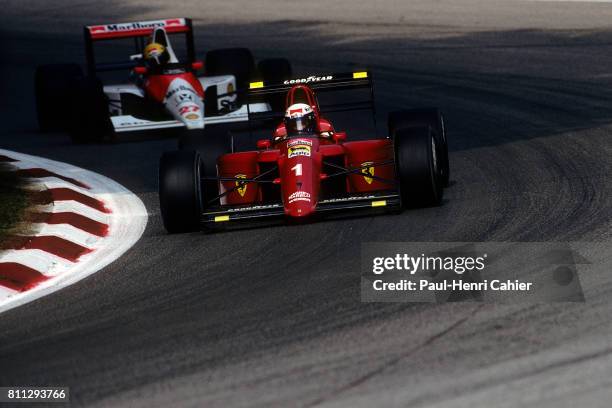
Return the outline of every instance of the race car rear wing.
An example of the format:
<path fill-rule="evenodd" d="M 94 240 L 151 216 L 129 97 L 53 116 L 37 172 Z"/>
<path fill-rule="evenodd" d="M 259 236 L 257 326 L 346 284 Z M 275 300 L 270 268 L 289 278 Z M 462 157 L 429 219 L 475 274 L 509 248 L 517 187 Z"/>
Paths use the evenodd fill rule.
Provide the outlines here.
<path fill-rule="evenodd" d="M 96 72 L 103 71 L 109 71 L 127 69 L 134 67 L 137 63 L 133 60 L 106 63 L 100 64 L 96 64 L 94 52 L 94 43 L 101 41 L 134 38 L 134 42 L 136 53 L 142 52 L 145 44 L 145 38 L 151 35 L 154 29 L 162 26 L 168 34 L 185 34 L 187 55 L 188 63 L 195 61 L 195 50 L 193 33 L 192 20 L 188 18 L 172 18 L 168 19 L 134 22 L 84 26 L 84 33 L 87 68 L 89 74 L 92 75 Z"/>
<path fill-rule="evenodd" d="M 371 110 L 375 121 L 375 108 L 372 75 L 368 70 L 348 73 L 339 73 L 317 76 L 311 76 L 275 82 L 256 81 L 250 83 L 247 93 L 249 103 L 256 102 L 271 95 L 280 96 L 285 95 L 293 86 L 302 84 L 308 86 L 318 93 L 333 92 L 360 89 L 369 90 L 367 99 L 342 102 L 329 103 L 325 105 L 320 105 L 321 113 L 342 112 L 361 110 Z M 249 112 L 249 121 L 258 121 L 282 118 L 285 111 Z"/>

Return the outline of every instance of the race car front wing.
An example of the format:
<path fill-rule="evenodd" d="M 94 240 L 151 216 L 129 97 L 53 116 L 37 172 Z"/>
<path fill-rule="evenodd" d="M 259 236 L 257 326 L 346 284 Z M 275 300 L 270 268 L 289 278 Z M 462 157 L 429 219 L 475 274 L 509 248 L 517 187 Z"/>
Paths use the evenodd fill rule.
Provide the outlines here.
<path fill-rule="evenodd" d="M 358 210 L 383 211 L 396 210 L 401 207 L 400 196 L 397 194 L 371 194 L 365 195 L 326 199 L 319 201 L 315 214 L 326 216 L 333 213 L 342 213 L 342 211 Z M 201 219 L 202 224 L 207 225 L 235 221 L 255 220 L 265 218 L 281 217 L 285 216 L 284 207 L 281 203 L 275 203 L 271 204 L 267 204 L 222 208 L 212 211 L 207 211 L 202 214 Z"/>

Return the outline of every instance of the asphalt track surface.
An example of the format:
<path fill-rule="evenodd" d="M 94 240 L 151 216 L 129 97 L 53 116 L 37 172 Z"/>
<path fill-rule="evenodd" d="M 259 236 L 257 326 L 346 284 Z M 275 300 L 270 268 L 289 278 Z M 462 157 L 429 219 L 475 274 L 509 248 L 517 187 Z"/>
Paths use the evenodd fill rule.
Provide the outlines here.
<path fill-rule="evenodd" d="M 64 161 L 107 175 L 139 194 L 151 215 L 145 237 L 120 260 L 78 284 L 0 316 L 0 385 L 70 385 L 73 406 L 277 406 L 544 407 L 609 406 L 612 382 L 612 278 L 610 272 L 612 193 L 612 126 L 612 4 L 484 0 L 343 2 L 230 1 L 190 2 L 171 7 L 160 1 L 58 2 L 4 0 L 0 17 L 2 102 L 0 146 Z M 72 146 L 65 134 L 43 135 L 36 132 L 32 83 L 34 65 L 45 62 L 82 61 L 81 24 L 89 23 L 187 15 L 197 19 L 196 41 L 199 49 L 241 45 L 251 47 L 258 57 L 288 56 L 300 71 L 340 71 L 366 66 L 374 71 L 380 123 L 391 108 L 437 105 L 447 114 L 452 180 L 442 207 L 410 211 L 398 216 L 369 217 L 292 227 L 282 226 L 217 234 L 165 235 L 159 215 L 156 174 L 160 152 L 174 148 L 174 140 L 148 140 L 89 146 Z M 368 241 L 565 241 L 591 243 L 591 262 L 606 266 L 580 277 L 586 302 L 530 305 L 465 304 L 363 304 L 359 295 L 359 243 Z"/>

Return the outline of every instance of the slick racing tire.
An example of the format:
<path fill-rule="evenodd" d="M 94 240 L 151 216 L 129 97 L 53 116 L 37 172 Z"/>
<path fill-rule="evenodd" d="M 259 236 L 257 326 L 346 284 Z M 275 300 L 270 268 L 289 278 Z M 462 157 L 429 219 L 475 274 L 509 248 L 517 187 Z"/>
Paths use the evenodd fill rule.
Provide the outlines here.
<path fill-rule="evenodd" d="M 164 153 L 160 159 L 159 174 L 159 194 L 161 215 L 165 229 L 170 233 L 181 233 L 199 230 L 199 219 L 202 209 L 202 202 L 201 198 L 202 188 L 200 181 L 201 175 L 201 160 L 197 151 L 174 151 Z"/>
<path fill-rule="evenodd" d="M 398 175 L 401 203 L 403 208 L 435 206 L 441 203 L 443 195 L 442 181 L 439 172 L 439 160 L 437 153 L 436 139 L 433 131 L 430 126 L 403 128 L 395 132 L 394 145 L 397 177 Z"/>
<path fill-rule="evenodd" d="M 448 186 L 450 178 L 450 170 L 448 152 L 448 144 L 445 125 L 443 116 L 439 110 L 435 108 L 423 108 L 421 109 L 403 110 L 390 113 L 388 118 L 389 138 L 394 139 L 398 130 L 411 127 L 430 126 L 435 133 L 436 141 L 438 148 L 438 156 L 440 160 L 440 175 L 443 186 Z"/>
<path fill-rule="evenodd" d="M 292 67 L 290 61 L 284 58 L 275 58 L 271 59 L 265 59 L 258 62 L 258 77 L 266 83 L 273 82 L 277 83 L 292 78 Z M 285 105 L 285 96 L 281 94 L 279 95 L 270 95 L 267 100 L 274 112 L 280 112 L 284 111 Z"/>
<path fill-rule="evenodd" d="M 51 131 L 59 131 L 66 130 L 69 118 L 66 107 L 70 105 L 70 92 L 73 82 L 76 78 L 82 77 L 83 73 L 79 65 L 71 63 L 72 64 L 57 64 L 37 66 L 35 73 L 35 92 L 37 115 L 40 130 L 44 132 Z"/>
<path fill-rule="evenodd" d="M 226 49 L 220 49 L 208 51 L 206 55 L 205 73 L 207 76 L 228 75 L 233 75 L 236 79 L 237 90 L 243 90 L 248 89 L 249 82 L 255 71 L 255 62 L 252 54 L 250 50 L 246 48 L 230 48 Z M 242 97 L 239 93 L 239 99 Z"/>
<path fill-rule="evenodd" d="M 73 142 L 78 143 L 83 143 L 100 142 L 112 133 L 112 127 L 108 107 L 108 100 L 103 90 L 103 86 L 101 82 L 98 78 L 88 76 L 76 79 L 73 84 L 71 97 L 73 117 L 69 131 Z"/>
<path fill-rule="evenodd" d="M 264 81 L 271 82 L 269 81 L 276 82 L 291 79 L 292 75 L 292 68 L 291 64 L 288 59 L 282 58 L 273 58 L 269 59 L 264 59 L 258 62 L 258 72 L 262 80 Z"/>
<path fill-rule="evenodd" d="M 216 126 L 208 126 L 201 130 L 195 130 L 185 131 L 179 139 L 179 150 L 186 151 L 197 151 L 201 158 L 201 173 L 202 177 L 210 179 L 218 177 L 217 170 L 217 161 L 220 156 L 232 152 L 232 140 L 229 132 L 226 126 L 222 125 Z M 216 204 L 212 201 L 219 193 L 219 184 L 217 180 L 202 180 L 203 190 L 202 200 L 204 207 Z"/>

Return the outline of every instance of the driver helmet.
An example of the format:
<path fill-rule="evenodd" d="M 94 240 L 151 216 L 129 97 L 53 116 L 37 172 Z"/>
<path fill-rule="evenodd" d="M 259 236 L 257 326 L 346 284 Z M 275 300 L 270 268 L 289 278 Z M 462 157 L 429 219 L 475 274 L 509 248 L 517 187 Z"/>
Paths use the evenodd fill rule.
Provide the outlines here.
<path fill-rule="evenodd" d="M 316 119 L 315 114 L 311 106 L 303 103 L 296 103 L 287 108 L 284 119 L 286 131 L 288 136 L 304 134 L 311 134 L 316 132 Z"/>
<path fill-rule="evenodd" d="M 143 53 L 145 62 L 152 67 L 156 67 L 165 65 L 169 61 L 170 57 L 169 53 L 165 46 L 159 43 L 153 42 L 146 46 Z"/>

